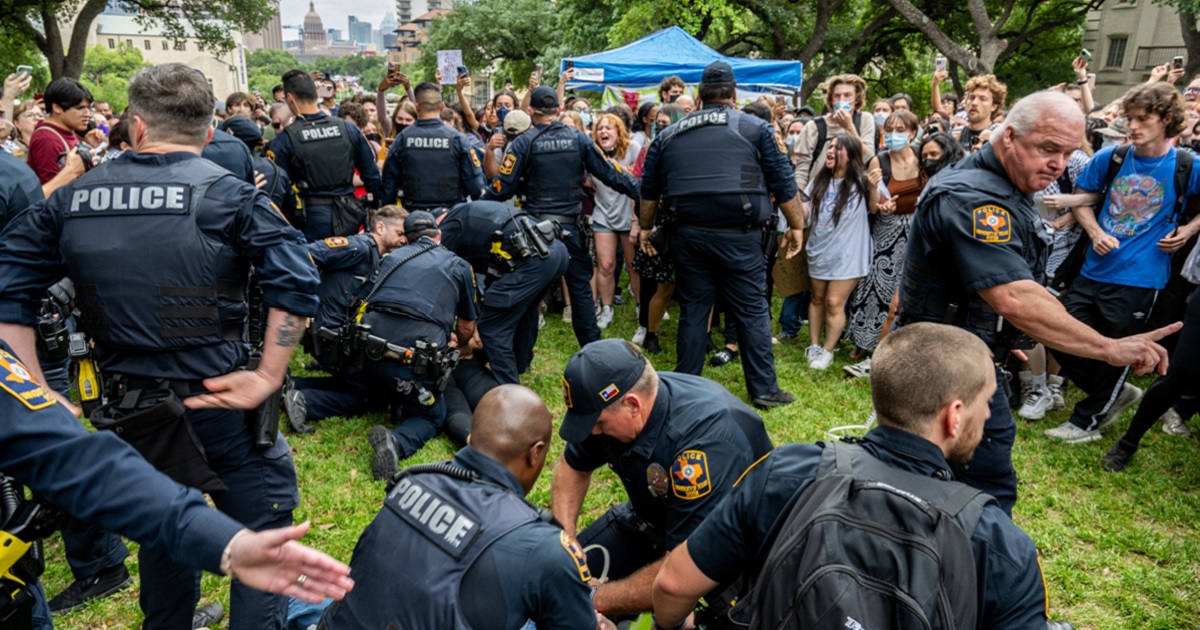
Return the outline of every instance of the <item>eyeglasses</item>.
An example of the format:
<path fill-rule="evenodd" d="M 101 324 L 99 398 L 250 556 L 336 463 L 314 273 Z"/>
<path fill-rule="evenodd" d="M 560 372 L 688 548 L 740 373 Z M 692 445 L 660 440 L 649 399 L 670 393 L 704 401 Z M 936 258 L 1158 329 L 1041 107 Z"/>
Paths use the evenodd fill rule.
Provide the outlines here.
<path fill-rule="evenodd" d="M 44 115 L 39 112 L 34 110 L 31 110 L 20 113 L 19 117 L 26 118 L 32 118 L 43 119 Z"/>
<path fill-rule="evenodd" d="M 1200 93 L 1200 87 L 1193 87 L 1189 86 L 1184 89 L 1184 93 Z"/>

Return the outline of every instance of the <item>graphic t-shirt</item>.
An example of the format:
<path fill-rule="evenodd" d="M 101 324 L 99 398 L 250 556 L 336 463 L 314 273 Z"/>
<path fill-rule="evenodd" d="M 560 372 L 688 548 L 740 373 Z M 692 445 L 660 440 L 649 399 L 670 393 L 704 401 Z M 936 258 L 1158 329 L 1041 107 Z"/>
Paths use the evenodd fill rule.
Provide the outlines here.
<path fill-rule="evenodd" d="M 1094 281 L 1127 286 L 1157 289 L 1164 288 L 1170 276 L 1170 256 L 1157 248 L 1158 242 L 1169 235 L 1176 227 L 1173 216 L 1176 198 L 1174 182 L 1176 150 L 1173 146 L 1166 155 L 1153 158 L 1138 157 L 1133 149 L 1129 150 L 1097 217 L 1101 230 L 1119 240 L 1119 247 L 1102 256 L 1090 247 L 1080 274 Z M 1075 183 L 1077 187 L 1090 191 L 1104 191 L 1105 179 L 1114 148 L 1106 148 L 1096 154 Z M 1200 194 L 1200 171 L 1194 165 L 1188 178 L 1187 195 Z"/>

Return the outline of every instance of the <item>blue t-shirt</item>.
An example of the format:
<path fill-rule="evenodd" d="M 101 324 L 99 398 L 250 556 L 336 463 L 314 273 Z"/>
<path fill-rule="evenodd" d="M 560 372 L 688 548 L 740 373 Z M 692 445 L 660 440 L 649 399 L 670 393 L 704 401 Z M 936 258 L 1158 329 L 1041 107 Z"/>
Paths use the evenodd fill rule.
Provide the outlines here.
<path fill-rule="evenodd" d="M 1157 289 L 1164 288 L 1170 276 L 1170 256 L 1158 249 L 1157 244 L 1174 230 L 1176 148 L 1172 147 L 1166 155 L 1155 158 L 1138 157 L 1133 149 L 1129 150 L 1097 218 L 1101 230 L 1119 240 L 1120 246 L 1102 257 L 1090 247 L 1080 274 L 1094 281 L 1127 286 Z M 1077 187 L 1090 191 L 1104 191 L 1106 183 L 1105 178 L 1114 148 L 1101 149 L 1091 160 L 1076 182 Z M 1187 195 L 1200 194 L 1200 171 L 1193 166 L 1188 180 Z"/>

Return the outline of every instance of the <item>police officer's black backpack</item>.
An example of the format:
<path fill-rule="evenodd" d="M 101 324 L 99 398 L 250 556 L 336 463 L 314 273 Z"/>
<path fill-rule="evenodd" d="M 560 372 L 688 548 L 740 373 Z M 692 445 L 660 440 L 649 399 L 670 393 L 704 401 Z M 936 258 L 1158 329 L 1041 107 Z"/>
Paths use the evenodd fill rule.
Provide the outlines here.
<path fill-rule="evenodd" d="M 985 505 L 995 499 L 963 484 L 914 474 L 885 465 L 859 446 L 839 442 L 825 445 L 817 478 L 799 495 L 762 564 L 749 599 L 749 611 L 734 612 L 735 618 L 749 613 L 752 629 L 891 628 L 970 629 L 976 627 L 978 593 L 974 558 L 970 538 Z"/>

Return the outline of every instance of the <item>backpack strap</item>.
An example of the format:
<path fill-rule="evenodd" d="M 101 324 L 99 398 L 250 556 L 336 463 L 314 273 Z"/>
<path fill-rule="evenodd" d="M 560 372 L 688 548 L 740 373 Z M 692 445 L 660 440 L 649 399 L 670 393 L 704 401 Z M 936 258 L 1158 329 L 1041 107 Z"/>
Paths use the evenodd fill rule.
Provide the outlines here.
<path fill-rule="evenodd" d="M 1188 151 L 1176 150 L 1176 167 L 1174 180 L 1176 199 L 1171 220 L 1172 223 L 1178 223 L 1186 206 L 1188 185 L 1195 157 Z"/>
<path fill-rule="evenodd" d="M 890 152 L 885 148 L 877 154 L 882 172 L 883 176 L 883 182 L 885 186 L 891 181 L 892 175 L 892 167 L 890 157 Z"/>
<path fill-rule="evenodd" d="M 816 159 L 817 152 L 823 152 L 824 146 L 828 138 L 828 124 L 822 115 L 814 119 L 818 133 L 817 142 L 814 149 L 814 159 Z M 856 131 L 860 132 L 861 137 L 861 126 L 863 113 L 860 111 L 853 114 L 852 118 Z"/>
<path fill-rule="evenodd" d="M 1115 149 L 1111 155 L 1110 161 L 1105 176 L 1105 188 L 1101 203 L 1108 197 L 1116 177 L 1132 145 L 1123 145 Z"/>

